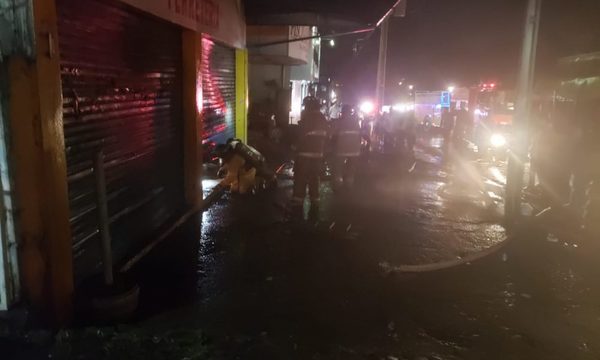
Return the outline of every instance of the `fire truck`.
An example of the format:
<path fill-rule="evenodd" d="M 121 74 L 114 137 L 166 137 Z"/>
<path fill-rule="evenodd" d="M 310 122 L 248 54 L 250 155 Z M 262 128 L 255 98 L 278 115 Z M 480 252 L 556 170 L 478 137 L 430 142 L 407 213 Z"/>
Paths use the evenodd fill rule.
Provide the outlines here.
<path fill-rule="evenodd" d="M 471 89 L 469 93 L 469 109 L 474 119 L 473 140 L 481 154 L 490 156 L 495 159 L 505 159 L 512 135 L 512 127 L 515 110 L 515 95 L 514 91 L 503 89 L 494 83 L 484 83 Z"/>

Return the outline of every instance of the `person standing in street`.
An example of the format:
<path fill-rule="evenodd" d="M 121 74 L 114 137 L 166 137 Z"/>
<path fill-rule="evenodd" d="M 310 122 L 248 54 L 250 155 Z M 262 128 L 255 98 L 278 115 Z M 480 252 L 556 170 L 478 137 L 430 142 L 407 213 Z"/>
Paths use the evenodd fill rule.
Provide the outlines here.
<path fill-rule="evenodd" d="M 409 111 L 404 114 L 403 125 L 403 129 L 405 140 L 405 144 L 407 152 L 406 155 L 410 157 L 414 158 L 414 148 L 416 144 L 417 136 L 417 124 L 416 117 L 413 111 Z"/>
<path fill-rule="evenodd" d="M 454 128 L 454 135 L 456 140 L 462 141 L 465 139 L 469 139 L 470 133 L 473 127 L 473 122 L 469 113 L 464 103 L 463 102 L 460 109 L 456 113 L 456 122 Z"/>
<path fill-rule="evenodd" d="M 443 108 L 441 119 L 441 126 L 444 138 L 445 146 L 449 145 L 453 129 L 455 125 L 454 116 L 452 112 L 451 112 L 449 108 Z"/>
<path fill-rule="evenodd" d="M 296 149 L 297 152 L 294 167 L 294 181 L 292 205 L 297 209 L 301 209 L 306 195 L 306 190 L 308 186 L 311 203 L 311 208 L 314 209 L 318 207 L 320 198 L 319 188 L 320 182 L 320 177 L 323 167 L 324 150 L 327 137 L 328 124 L 320 109 L 320 104 L 317 98 L 307 98 L 304 102 L 305 109 L 302 114 L 299 124 L 299 137 Z"/>
<path fill-rule="evenodd" d="M 354 109 L 349 105 L 343 105 L 340 118 L 334 122 L 332 131 L 333 161 L 334 189 L 339 189 L 345 185 L 353 186 L 356 168 L 356 164 L 361 152 L 361 134 L 358 120 L 354 113 Z"/>

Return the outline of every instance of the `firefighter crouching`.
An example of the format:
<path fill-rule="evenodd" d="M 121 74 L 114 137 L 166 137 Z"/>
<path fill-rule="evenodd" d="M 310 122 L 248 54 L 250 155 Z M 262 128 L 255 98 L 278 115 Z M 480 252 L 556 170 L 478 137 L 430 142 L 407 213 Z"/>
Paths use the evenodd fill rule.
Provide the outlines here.
<path fill-rule="evenodd" d="M 354 109 L 349 105 L 343 105 L 340 118 L 334 122 L 332 132 L 332 139 L 333 151 L 332 164 L 334 180 L 334 189 L 339 189 L 344 186 L 353 186 L 357 161 L 361 153 L 361 131 L 358 119 L 354 114 Z"/>
<path fill-rule="evenodd" d="M 228 188 L 233 193 L 245 194 L 254 191 L 259 187 L 265 189 L 276 185 L 276 178 L 275 173 L 266 165 L 266 160 L 262 154 L 252 147 L 237 139 L 230 139 L 227 143 L 218 146 L 216 152 L 219 157 L 223 160 L 223 165 L 218 172 L 223 178 L 219 185 L 221 187 Z"/>
<path fill-rule="evenodd" d="M 297 150 L 294 168 L 294 187 L 292 205 L 297 208 L 301 208 L 306 196 L 306 188 L 308 187 L 312 207 L 318 206 L 320 198 L 319 189 L 320 176 L 323 168 L 324 149 L 327 138 L 328 125 L 324 116 L 320 111 L 320 102 L 315 98 L 309 97 L 304 100 L 304 105 L 305 109 L 302 114 L 299 124 L 299 137 L 296 149 Z"/>

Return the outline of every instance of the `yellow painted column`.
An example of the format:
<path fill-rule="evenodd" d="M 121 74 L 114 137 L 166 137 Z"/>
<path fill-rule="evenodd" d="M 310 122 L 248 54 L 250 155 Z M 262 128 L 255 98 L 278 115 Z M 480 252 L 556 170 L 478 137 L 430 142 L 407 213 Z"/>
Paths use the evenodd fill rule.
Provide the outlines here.
<path fill-rule="evenodd" d="M 58 324 L 65 324 L 70 320 L 72 311 L 73 277 L 72 239 L 70 229 L 66 163 L 62 111 L 62 96 L 58 44 L 56 4 L 54 0 L 33 1 L 36 58 L 33 62 L 11 58 L 10 69 L 10 81 L 9 108 L 12 142 L 11 155 L 15 161 L 15 174 L 16 206 L 19 212 L 20 234 L 20 262 L 23 274 L 24 289 L 33 305 L 46 311 L 50 318 Z"/>
<path fill-rule="evenodd" d="M 247 142 L 247 130 L 248 126 L 247 122 L 248 110 L 248 53 L 246 49 L 236 49 L 236 127 L 235 132 L 236 138 L 240 139 L 245 142 Z"/>
<path fill-rule="evenodd" d="M 39 100 L 34 69 L 35 65 L 20 57 L 11 57 L 9 61 L 9 79 L 10 89 L 8 110 L 9 116 L 11 145 L 10 154 L 13 160 L 12 167 L 15 186 L 15 206 L 18 211 L 18 237 L 21 286 L 26 299 L 36 307 L 40 308 L 45 306 L 46 265 L 44 243 L 43 239 L 44 233 L 42 218 L 42 198 L 40 192 L 42 188 L 41 145 L 39 122 Z"/>
<path fill-rule="evenodd" d="M 70 215 L 68 198 L 66 160 L 63 128 L 62 105 L 62 93 L 58 44 L 56 4 L 54 0 L 34 1 L 34 25 L 36 36 L 36 49 L 37 57 L 36 66 L 40 108 L 40 127 L 42 154 L 41 159 L 43 166 L 43 183 L 42 192 L 43 202 L 44 236 L 47 258 L 47 268 L 49 272 L 49 291 L 56 321 L 63 324 L 70 319 L 72 308 L 73 282 L 73 265 L 71 232 L 69 220 Z"/>
<path fill-rule="evenodd" d="M 202 168 L 202 130 L 201 121 L 202 99 L 201 54 L 201 35 L 191 30 L 184 30 L 182 35 L 183 47 L 183 109 L 184 133 L 183 137 L 184 143 L 184 181 L 186 201 L 191 206 L 198 206 L 202 200 L 201 172 Z"/>

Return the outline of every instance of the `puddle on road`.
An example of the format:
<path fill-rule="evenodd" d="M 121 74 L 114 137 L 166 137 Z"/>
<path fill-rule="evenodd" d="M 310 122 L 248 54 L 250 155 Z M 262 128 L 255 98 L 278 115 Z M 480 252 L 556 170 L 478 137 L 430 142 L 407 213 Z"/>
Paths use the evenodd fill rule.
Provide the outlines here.
<path fill-rule="evenodd" d="M 381 260 L 393 266 L 428 264 L 451 261 L 458 258 L 464 258 L 502 243 L 506 238 L 505 229 L 499 224 L 501 220 L 496 211 L 490 211 L 489 203 L 480 188 L 482 173 L 474 167 L 469 165 L 454 168 L 454 172 L 440 169 L 436 164 L 438 157 L 419 150 L 416 157 L 430 162 L 424 166 L 417 166 L 414 176 L 414 180 L 395 185 L 395 189 L 402 187 L 403 203 L 397 206 L 403 211 L 397 215 L 402 224 L 402 228 L 392 228 L 396 233 L 374 241 L 380 243 L 382 253 Z M 387 188 L 379 187 L 380 196 L 398 195 L 399 191 L 394 192 Z M 429 175 L 441 173 L 445 175 L 443 180 Z M 455 172 L 466 170 L 461 176 L 455 176 Z"/>

